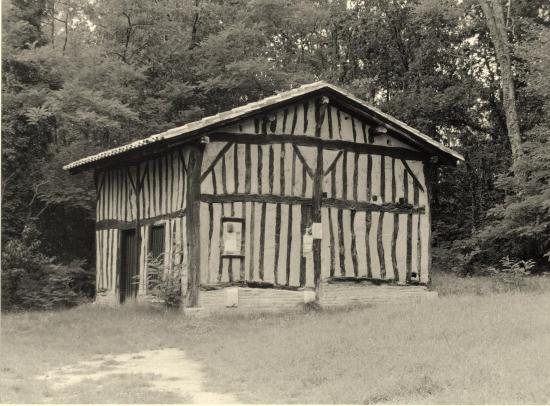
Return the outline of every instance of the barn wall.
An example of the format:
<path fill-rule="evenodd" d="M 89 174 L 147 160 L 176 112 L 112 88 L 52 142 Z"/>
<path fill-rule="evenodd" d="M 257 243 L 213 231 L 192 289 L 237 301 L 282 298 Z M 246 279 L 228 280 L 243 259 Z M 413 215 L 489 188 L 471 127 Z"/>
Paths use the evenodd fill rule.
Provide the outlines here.
<path fill-rule="evenodd" d="M 348 111 L 329 103 L 321 121 L 321 128 L 318 135 L 316 130 L 318 107 L 316 100 L 312 98 L 301 102 L 295 103 L 262 115 L 242 121 L 237 124 L 227 127 L 224 131 L 236 133 L 259 134 L 257 133 L 270 134 L 301 135 L 321 138 L 327 140 L 339 140 L 372 145 L 400 147 L 415 150 L 411 146 L 389 135 L 381 135 L 369 138 L 369 133 L 374 124 L 356 116 Z"/>
<path fill-rule="evenodd" d="M 163 224 L 165 228 L 165 265 L 167 269 L 182 268 L 181 264 L 186 262 L 186 224 L 186 163 L 189 155 L 184 148 L 159 157 L 142 162 L 138 167 L 134 166 L 124 167 L 103 171 L 97 174 L 96 237 L 96 281 L 98 293 L 98 300 L 118 301 L 118 271 L 120 230 L 135 228 L 137 213 L 139 212 L 141 242 L 139 252 L 139 283 L 138 294 L 143 295 L 147 294 L 146 282 L 147 260 L 149 249 L 149 234 L 151 225 Z M 139 197 L 136 201 L 136 190 Z"/>
<path fill-rule="evenodd" d="M 204 286 L 235 282 L 262 282 L 291 287 L 311 287 L 315 285 L 313 253 L 303 254 L 303 230 L 311 224 L 318 150 L 322 152 L 321 209 L 320 214 L 322 227 L 320 275 L 322 279 L 342 277 L 428 282 L 430 233 L 429 206 L 422 153 L 391 135 L 373 135 L 373 125 L 329 103 L 323 114 L 314 100 L 298 103 L 242 121 L 210 135 L 211 142 L 204 146 L 200 171 L 199 215 L 200 223 L 200 284 Z M 137 220 L 141 223 L 139 295 L 147 295 L 146 278 L 149 231 L 153 224 L 165 224 L 166 269 L 180 268 L 187 272 L 187 238 L 188 148 L 182 148 L 132 166 L 97 173 L 97 291 L 116 298 L 118 249 L 121 229 L 134 228 Z M 223 257 L 222 219 L 234 217 L 243 219 L 242 256 Z M 311 139 L 322 140 L 322 146 L 310 143 Z"/>
<path fill-rule="evenodd" d="M 312 203 L 318 149 L 303 137 L 320 138 L 328 142 L 323 148 L 323 167 L 321 213 L 323 232 L 321 278 L 346 277 L 428 282 L 429 232 L 429 208 L 423 162 L 415 149 L 390 135 L 372 135 L 371 125 L 334 106 L 328 106 L 324 116 L 319 114 L 315 102 L 311 100 L 296 104 L 246 120 L 212 134 L 204 153 L 201 190 L 201 240 L 204 244 L 201 259 L 201 284 L 212 284 L 243 281 L 264 282 L 280 285 L 314 287 L 313 252 L 303 255 L 302 239 L 303 223 L 311 224 L 310 214 L 303 218 L 303 207 Z M 224 217 L 241 217 L 244 221 L 243 258 L 224 258 L 221 223 Z M 342 148 L 332 141 L 345 141 Z M 370 148 L 353 148 L 358 143 Z M 318 129 L 316 117 L 321 124 Z"/>

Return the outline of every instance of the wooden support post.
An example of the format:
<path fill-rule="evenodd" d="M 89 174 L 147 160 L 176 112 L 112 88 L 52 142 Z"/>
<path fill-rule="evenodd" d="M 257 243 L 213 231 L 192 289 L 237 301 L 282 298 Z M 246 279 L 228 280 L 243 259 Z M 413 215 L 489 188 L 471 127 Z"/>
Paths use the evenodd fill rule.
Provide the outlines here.
<path fill-rule="evenodd" d="M 311 218 L 314 223 L 321 223 L 322 219 L 321 203 L 323 188 L 324 169 L 323 166 L 323 148 L 321 144 L 317 144 L 317 158 L 316 167 L 313 179 L 312 209 Z M 314 278 L 316 300 L 320 300 L 321 266 L 321 239 L 313 239 L 313 256 Z M 324 97 L 317 101 L 315 119 L 316 117 L 316 132 L 315 134 L 317 138 L 321 137 L 321 129 L 329 99 Z"/>
<path fill-rule="evenodd" d="M 200 247 L 200 178 L 204 147 L 203 145 L 190 145 L 189 150 L 189 156 L 187 168 L 187 183 L 188 185 L 186 198 L 187 218 L 187 238 L 188 260 L 188 273 L 187 290 L 186 307 L 197 307 L 199 299 L 200 277 Z"/>
<path fill-rule="evenodd" d="M 428 236 L 427 240 L 428 246 L 428 270 L 427 268 L 428 276 L 428 280 L 427 285 L 430 286 L 432 278 L 431 276 L 432 262 L 432 239 L 431 208 L 431 204 L 430 200 L 432 197 L 432 176 L 435 166 L 431 162 L 425 161 L 423 166 L 425 183 L 426 185 L 426 213 L 428 225 Z"/>
<path fill-rule="evenodd" d="M 135 225 L 136 229 L 135 233 L 136 237 L 135 239 L 136 243 L 136 270 L 137 274 L 141 276 L 140 267 L 141 246 L 141 242 L 142 238 L 141 235 L 140 212 L 140 196 L 141 192 L 140 175 L 139 163 L 136 167 L 136 176 L 135 185 L 134 189 L 136 197 L 136 216 Z M 127 175 L 131 178 L 131 174 L 128 170 Z M 138 285 L 138 291 L 139 289 L 139 283 Z M 144 277 L 147 278 L 147 276 Z"/>

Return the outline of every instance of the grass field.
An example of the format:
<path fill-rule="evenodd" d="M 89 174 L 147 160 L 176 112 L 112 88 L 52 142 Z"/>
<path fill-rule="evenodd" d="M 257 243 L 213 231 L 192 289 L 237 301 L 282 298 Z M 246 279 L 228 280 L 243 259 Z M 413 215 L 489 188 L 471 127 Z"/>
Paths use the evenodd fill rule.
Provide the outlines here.
<path fill-rule="evenodd" d="M 234 394 L 240 402 L 277 403 L 550 403 L 550 278 L 533 278 L 518 291 L 484 278 L 462 279 L 441 275 L 433 280 L 441 294 L 439 300 L 413 305 L 388 305 L 358 309 L 287 314 L 194 318 L 137 307 L 118 309 L 99 308 L 92 305 L 55 313 L 31 313 L 2 315 L 1 401 L 5 403 L 17 402 L 124 403 L 168 403 L 188 400 L 166 392 L 156 391 L 148 385 L 153 376 L 134 374 L 120 375 L 102 382 L 88 381 L 57 391 L 36 377 L 54 368 L 87 360 L 102 354 L 116 354 L 173 347 L 184 350 L 191 359 L 203 365 L 207 377 L 206 386 L 213 391 Z"/>

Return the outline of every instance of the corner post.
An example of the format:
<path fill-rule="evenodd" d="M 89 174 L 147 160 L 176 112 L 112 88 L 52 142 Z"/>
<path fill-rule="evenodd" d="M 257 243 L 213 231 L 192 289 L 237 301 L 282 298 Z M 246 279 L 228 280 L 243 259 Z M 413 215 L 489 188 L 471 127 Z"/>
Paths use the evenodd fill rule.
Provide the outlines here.
<path fill-rule="evenodd" d="M 323 161 L 323 147 L 321 142 L 317 142 L 317 157 L 316 168 L 313 181 L 313 197 L 311 218 L 314 223 L 321 223 L 322 219 L 321 203 L 323 188 L 323 176 L 324 172 Z M 314 276 L 315 292 L 316 300 L 320 300 L 321 266 L 321 239 L 313 239 L 313 256 Z M 329 103 L 329 98 L 324 96 L 316 101 L 315 110 L 315 118 L 316 122 L 315 133 L 316 138 L 320 141 L 321 137 L 321 131 L 327 107 Z"/>
<path fill-rule="evenodd" d="M 186 202 L 187 234 L 188 266 L 187 293 L 186 302 L 186 307 L 197 307 L 199 300 L 200 276 L 200 254 L 201 250 L 200 239 L 200 188 L 201 184 L 200 179 L 203 156 L 204 145 L 189 145 L 189 155 L 187 167 L 187 185 Z"/>

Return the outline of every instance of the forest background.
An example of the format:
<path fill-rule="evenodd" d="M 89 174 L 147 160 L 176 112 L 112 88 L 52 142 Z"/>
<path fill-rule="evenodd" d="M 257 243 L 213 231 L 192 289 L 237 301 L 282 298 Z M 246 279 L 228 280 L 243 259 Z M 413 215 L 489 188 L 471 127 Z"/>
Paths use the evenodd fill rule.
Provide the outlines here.
<path fill-rule="evenodd" d="M 92 174 L 68 175 L 60 167 L 74 160 L 319 79 L 337 84 L 462 153 L 467 161 L 455 167 L 437 168 L 432 195 L 434 259 L 437 269 L 465 275 L 491 274 L 502 269 L 538 273 L 548 271 L 550 256 L 550 4 L 545 0 L 229 0 L 5 0 L 2 9 L 2 309 L 55 308 L 74 304 L 94 296 L 94 190 Z"/>

